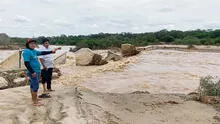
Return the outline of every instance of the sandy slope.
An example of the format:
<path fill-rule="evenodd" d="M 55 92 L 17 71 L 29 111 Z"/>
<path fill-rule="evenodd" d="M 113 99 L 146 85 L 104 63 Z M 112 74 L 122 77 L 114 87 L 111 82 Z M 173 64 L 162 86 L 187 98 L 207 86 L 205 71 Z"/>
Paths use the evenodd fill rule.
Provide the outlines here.
<path fill-rule="evenodd" d="M 164 94 L 156 95 L 144 93 L 123 94 L 109 93 L 96 93 L 84 88 L 68 87 L 56 86 L 56 92 L 52 93 L 53 98 L 41 101 L 46 105 L 42 107 L 32 107 L 30 100 L 29 91 L 28 93 L 29 88 L 25 87 L 12 89 L 8 89 L 0 92 L 0 122 L 3 124 L 10 124 L 14 123 L 19 124 L 27 124 L 31 123 L 38 124 L 52 124 L 57 123 L 70 124 L 74 123 L 75 124 L 147 124 L 145 123 L 154 124 L 177 124 L 175 123 L 187 124 L 191 123 L 196 124 L 207 124 L 218 123 L 213 117 L 215 116 L 219 116 L 219 113 L 211 106 L 199 103 L 194 101 L 186 100 L 183 96 L 179 95 L 168 95 Z"/>
<path fill-rule="evenodd" d="M 79 107 L 83 112 L 81 114 L 85 115 L 88 120 L 92 124 L 100 123 L 103 124 L 119 123 L 120 124 L 147 124 L 145 123 L 154 124 L 178 124 L 176 123 L 187 124 L 191 123 L 194 124 L 209 124 L 217 122 L 217 121 L 213 119 L 214 116 L 219 115 L 213 108 L 207 105 L 203 104 L 197 102 L 184 99 L 181 95 L 172 95 L 162 94 L 156 95 L 144 93 L 131 94 L 101 93 L 95 93 L 91 91 L 79 90 L 79 96 L 78 100 L 80 101 Z"/>
<path fill-rule="evenodd" d="M 68 110 L 63 113 L 62 111 L 64 111 L 66 107 L 70 106 L 75 107 L 74 102 L 73 93 L 70 89 L 68 90 L 58 90 L 55 94 L 54 92 L 53 97 L 54 98 L 41 101 L 46 105 L 43 107 L 33 107 L 31 104 L 29 92 L 29 88 L 27 87 L 20 88 L 10 89 L 2 91 L 0 91 L 1 97 L 0 101 L 1 105 L 0 110 L 0 120 L 2 124 L 13 124 L 11 123 L 21 124 L 38 123 L 43 124 L 41 123 L 48 124 L 54 124 L 54 123 L 59 121 L 64 118 L 70 109 L 69 107 Z M 74 117 L 78 114 L 77 113 L 71 110 L 71 116 Z"/>

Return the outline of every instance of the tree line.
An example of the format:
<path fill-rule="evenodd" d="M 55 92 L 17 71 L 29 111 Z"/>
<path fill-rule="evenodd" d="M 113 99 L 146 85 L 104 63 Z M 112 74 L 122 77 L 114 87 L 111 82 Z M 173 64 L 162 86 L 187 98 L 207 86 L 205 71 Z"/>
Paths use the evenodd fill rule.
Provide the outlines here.
<path fill-rule="evenodd" d="M 188 45 L 220 45 L 220 29 L 218 30 L 202 30 L 182 31 L 174 30 L 170 31 L 166 30 L 162 30 L 157 32 L 139 33 L 117 33 L 113 34 L 109 33 L 103 33 L 87 35 L 80 35 L 76 36 L 72 35 L 63 35 L 57 36 L 47 37 L 51 42 L 51 44 L 58 45 L 75 45 L 79 47 L 87 47 L 93 49 L 105 49 L 115 47 L 120 47 L 121 45 L 122 44 L 127 43 L 132 44 L 138 46 L 154 45 L 159 44 L 167 44 Z M 12 37 L 11 39 L 11 43 L 22 44 L 24 44 L 27 39 L 28 38 L 24 38 Z M 43 37 L 43 36 L 36 38 L 39 43 Z"/>

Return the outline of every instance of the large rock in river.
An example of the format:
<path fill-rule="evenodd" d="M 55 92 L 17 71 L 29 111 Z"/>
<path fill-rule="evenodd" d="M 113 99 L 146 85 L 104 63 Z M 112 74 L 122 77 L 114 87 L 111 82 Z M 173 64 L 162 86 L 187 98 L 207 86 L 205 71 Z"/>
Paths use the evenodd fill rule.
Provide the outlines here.
<path fill-rule="evenodd" d="M 8 87 L 8 82 L 4 79 L 6 78 L 0 77 L 0 89 L 3 89 Z"/>
<path fill-rule="evenodd" d="M 107 61 L 113 60 L 114 61 L 118 61 L 122 59 L 122 56 L 111 51 L 108 51 L 107 57 L 104 59 Z"/>
<path fill-rule="evenodd" d="M 139 51 L 138 51 L 134 45 L 128 44 L 122 44 L 121 47 L 122 55 L 125 56 L 132 56 L 137 54 L 141 52 Z"/>
<path fill-rule="evenodd" d="M 93 52 L 93 51 L 88 48 L 83 48 L 79 50 L 76 52 L 76 65 L 82 66 L 95 65 L 102 65 L 107 63 L 106 61 L 102 60 L 102 56 Z"/>

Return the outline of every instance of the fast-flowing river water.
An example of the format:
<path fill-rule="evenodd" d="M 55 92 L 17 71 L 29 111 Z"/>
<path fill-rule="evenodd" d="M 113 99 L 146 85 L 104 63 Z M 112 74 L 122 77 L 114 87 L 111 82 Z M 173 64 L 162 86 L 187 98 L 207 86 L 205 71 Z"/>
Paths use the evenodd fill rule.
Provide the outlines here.
<path fill-rule="evenodd" d="M 0 62 L 1 62 L 8 57 L 12 55 L 15 51 L 16 50 L 0 50 Z"/>
<path fill-rule="evenodd" d="M 88 80 L 82 85 L 91 89 L 98 92 L 112 92 L 121 93 L 137 91 L 148 91 L 152 93 L 182 93 L 186 94 L 195 91 L 198 87 L 200 78 L 209 75 L 216 76 L 220 76 L 220 53 L 193 52 L 189 52 L 166 50 L 153 50 L 155 51 L 143 52 L 140 56 L 140 62 L 130 65 L 125 71 L 121 72 L 106 72 L 96 77 L 92 77 L 92 78 Z"/>

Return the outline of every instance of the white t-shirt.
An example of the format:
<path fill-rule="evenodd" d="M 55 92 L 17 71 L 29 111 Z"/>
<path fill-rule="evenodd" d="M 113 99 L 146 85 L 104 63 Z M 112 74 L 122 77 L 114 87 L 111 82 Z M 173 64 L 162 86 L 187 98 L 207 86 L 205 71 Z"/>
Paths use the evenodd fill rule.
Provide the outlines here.
<path fill-rule="evenodd" d="M 54 66 L 53 62 L 53 58 L 52 54 L 47 54 L 49 55 L 42 55 L 38 57 L 44 60 L 44 65 L 48 68 L 53 68 Z M 42 46 L 37 50 L 42 51 L 51 51 L 53 50 L 49 47 L 47 48 L 43 46 Z"/>

